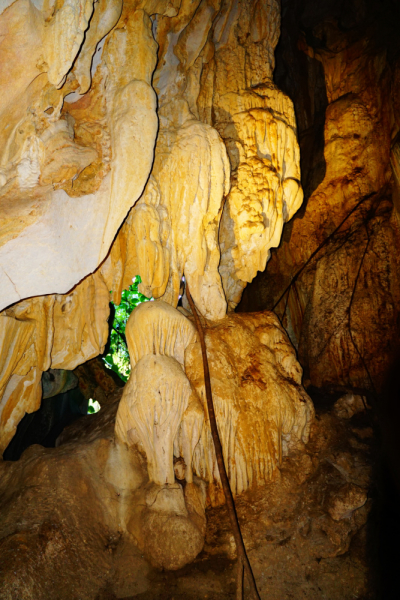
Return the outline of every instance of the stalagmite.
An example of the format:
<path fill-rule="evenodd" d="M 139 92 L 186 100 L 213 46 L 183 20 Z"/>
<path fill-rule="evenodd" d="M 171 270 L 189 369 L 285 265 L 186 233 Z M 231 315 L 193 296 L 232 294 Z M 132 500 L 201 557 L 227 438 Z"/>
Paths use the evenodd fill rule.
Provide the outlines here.
<path fill-rule="evenodd" d="M 284 453 L 297 445 L 307 441 L 313 414 L 312 404 L 300 385 L 302 374 L 293 349 L 277 319 L 271 314 L 260 314 L 244 316 L 230 316 L 216 324 L 207 327 L 207 344 L 216 415 L 233 493 L 238 494 L 257 484 L 268 482 L 280 464 Z M 161 300 L 149 303 L 144 303 L 133 312 L 127 323 L 126 333 L 133 371 L 120 404 L 116 424 L 117 437 L 129 444 L 139 444 L 146 450 L 150 479 L 159 484 L 173 482 L 173 455 L 184 458 L 186 481 L 193 482 L 192 472 L 208 481 L 213 495 L 212 502 L 219 503 L 219 478 L 208 420 L 204 422 L 204 384 L 201 355 L 193 324 L 177 310 Z"/>
<path fill-rule="evenodd" d="M 166 356 L 147 355 L 138 361 L 133 370 L 121 401 L 122 406 L 125 402 L 131 415 L 130 424 L 136 429 L 138 437 L 146 452 L 148 469 L 150 480 L 159 485 L 175 483 L 175 478 L 173 466 L 173 444 L 184 413 L 188 405 L 191 390 L 191 386 L 180 365 L 173 359 Z M 117 416 L 117 432 L 126 426 Z"/>
<path fill-rule="evenodd" d="M 162 300 L 149 303 L 144 303 L 137 307 L 130 317 L 126 327 L 126 335 L 132 368 L 141 358 L 149 354 L 165 355 L 173 358 L 183 366 L 186 348 L 195 339 L 195 329 L 192 323 L 178 311 Z"/>

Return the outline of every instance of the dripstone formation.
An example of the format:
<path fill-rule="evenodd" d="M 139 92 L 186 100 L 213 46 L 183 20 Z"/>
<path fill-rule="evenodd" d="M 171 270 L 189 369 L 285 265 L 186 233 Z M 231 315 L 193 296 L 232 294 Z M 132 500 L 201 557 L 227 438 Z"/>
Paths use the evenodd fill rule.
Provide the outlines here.
<path fill-rule="evenodd" d="M 399 64 L 393 44 L 388 51 L 373 26 L 374 2 L 351 2 L 351 8 L 332 8 L 330 1 L 253 0 L 0 0 L 0 431 L 0 455 L 7 451 L 25 415 L 78 383 L 83 400 L 98 399 L 102 410 L 66 426 L 51 449 L 31 444 L 17 461 L 0 461 L 0 600 L 230 599 L 234 594 L 235 544 L 230 528 L 210 429 L 200 344 L 184 289 L 187 282 L 204 328 L 216 418 L 225 462 L 245 542 L 262 599 L 374 600 L 379 576 L 371 565 L 370 535 L 374 536 L 374 456 L 378 455 L 370 395 L 380 392 L 394 349 L 400 294 L 396 248 L 400 246 L 397 206 L 400 187 Z M 131 372 L 125 387 L 118 385 L 100 361 L 110 335 L 110 299 L 116 304 L 137 275 L 140 293 L 150 299 L 133 310 L 125 329 Z M 315 408 L 307 391 L 326 386 L 337 395 Z M 373 287 L 378 316 L 366 330 L 362 324 L 369 315 Z M 316 262 L 308 264 L 321 243 L 325 249 Z M 367 358 L 379 349 L 375 368 Z"/>
<path fill-rule="evenodd" d="M 0 113 L 3 124 L 0 168 L 2 215 L 0 258 L 2 356 L 8 356 L 0 380 L 1 450 L 7 446 L 23 414 L 37 409 L 40 402 L 40 376 L 49 368 L 72 368 L 102 352 L 107 338 L 108 290 L 118 304 L 121 290 L 129 286 L 135 274 L 142 277 L 142 292 L 176 306 L 183 273 L 187 279 L 195 301 L 204 316 L 217 321 L 239 302 L 243 288 L 266 264 L 270 248 L 279 243 L 283 225 L 301 205 L 299 154 L 292 102 L 273 84 L 274 50 L 279 37 L 280 11 L 277 0 L 245 4 L 197 2 L 178 5 L 163 2 L 77 1 L 41 3 L 20 0 L 2 4 L 0 17 L 5 36 L 0 62 L 8 66 L 0 75 L 4 93 Z M 63 355 L 56 351 L 59 336 L 63 338 Z"/>

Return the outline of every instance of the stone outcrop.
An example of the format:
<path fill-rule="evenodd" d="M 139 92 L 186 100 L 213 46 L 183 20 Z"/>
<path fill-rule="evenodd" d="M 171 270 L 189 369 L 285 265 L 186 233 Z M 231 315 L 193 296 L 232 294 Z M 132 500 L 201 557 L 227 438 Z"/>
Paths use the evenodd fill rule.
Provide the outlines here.
<path fill-rule="evenodd" d="M 235 577 L 234 566 L 235 548 L 225 506 L 211 507 L 210 497 L 197 477 L 192 487 L 186 481 L 184 499 L 180 494 L 181 478 L 169 490 L 178 496 L 172 505 L 149 480 L 145 457 L 135 446 L 122 444 L 114 437 L 115 419 L 122 391 L 113 391 L 99 413 L 81 418 L 64 430 L 55 449 L 46 449 L 36 445 L 27 449 L 18 462 L 0 462 L 0 555 L 0 597 L 6 599 L 15 594 L 25 600 L 46 600 L 50 597 L 60 600 L 94 600 L 98 598 L 129 598 L 139 594 L 161 600 L 174 594 L 192 600 L 209 595 L 227 600 L 234 596 Z M 371 507 L 371 499 L 364 501 L 371 484 L 370 452 L 374 452 L 373 434 L 364 411 L 351 420 L 324 411 L 312 422 L 307 450 L 298 448 L 283 458 L 280 468 L 266 486 L 254 486 L 236 497 L 237 511 L 261 596 L 281 598 L 303 595 L 311 600 L 320 600 L 321 593 L 331 600 L 350 600 L 355 596 L 375 598 L 374 568 L 366 561 L 362 550 L 372 530 L 364 526 Z M 192 559 L 199 536 L 204 547 L 200 556 L 177 575 L 174 571 L 158 571 L 157 566 L 175 569 L 178 561 Z M 192 537 L 183 544 L 180 534 L 185 526 Z M 204 538 L 204 502 L 206 502 L 207 531 Z M 252 381 L 259 381 L 255 372 Z"/>

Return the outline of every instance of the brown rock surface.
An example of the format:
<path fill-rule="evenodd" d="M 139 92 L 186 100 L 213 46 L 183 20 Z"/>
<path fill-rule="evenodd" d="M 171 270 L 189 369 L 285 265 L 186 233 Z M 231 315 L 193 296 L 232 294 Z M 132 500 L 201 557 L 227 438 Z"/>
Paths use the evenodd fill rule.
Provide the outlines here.
<path fill-rule="evenodd" d="M 266 271 L 246 291 L 241 310 L 271 309 L 274 304 L 298 351 L 307 381 L 314 386 L 365 390 L 375 394 L 380 391 L 398 346 L 400 301 L 399 218 L 396 209 L 396 142 L 398 130 L 398 37 L 389 5 L 373 2 L 363 6 L 350 2 L 342 6 L 322 2 L 318 11 L 311 2 L 296 4 L 288 0 L 280 55 L 282 59 L 278 82 L 294 96 L 300 133 L 306 201 L 304 207 L 287 229 L 279 249 L 273 254 Z M 318 145 L 318 127 L 325 108 L 323 147 Z M 325 170 L 320 153 L 323 148 Z"/>
<path fill-rule="evenodd" d="M 158 572 L 146 561 L 127 525 L 137 518 L 136 492 L 147 479 L 145 463 L 136 450 L 118 446 L 113 437 L 114 422 L 120 395 L 119 391 L 99 413 L 82 418 L 64 432 L 58 448 L 49 450 L 32 445 L 17 463 L 3 462 L 0 466 L 0 508 L 2 516 L 0 531 L 0 599 L 19 597 L 25 600 L 76 600 L 128 598 L 200 600 L 206 596 L 215 600 L 227 600 L 233 596 L 235 578 L 232 567 L 235 551 L 225 507 L 208 508 L 206 542 L 204 550 L 192 564 L 176 572 Z M 273 480 L 264 486 L 250 489 L 236 498 L 239 518 L 262 598 L 277 600 L 305 597 L 309 599 L 349 600 L 354 597 L 375 598 L 374 573 L 366 555 L 366 539 L 371 500 L 335 521 L 330 515 L 331 507 L 339 504 L 344 489 L 359 490 L 366 496 L 371 485 L 371 438 L 364 440 L 364 419 L 356 421 L 341 420 L 331 413 L 320 413 L 314 422 L 307 450 L 293 453 L 284 459 Z"/>

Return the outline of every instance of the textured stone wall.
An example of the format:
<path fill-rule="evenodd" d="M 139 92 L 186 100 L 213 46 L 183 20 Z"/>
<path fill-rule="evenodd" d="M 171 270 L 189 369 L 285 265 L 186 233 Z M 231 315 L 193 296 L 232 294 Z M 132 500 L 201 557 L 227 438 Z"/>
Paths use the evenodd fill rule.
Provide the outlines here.
<path fill-rule="evenodd" d="M 47 368 L 71 368 L 102 352 L 107 338 L 108 290 L 117 303 L 121 293 L 139 273 L 144 293 L 176 306 L 183 273 L 202 315 L 217 321 L 239 302 L 243 288 L 265 266 L 271 247 L 278 246 L 283 225 L 302 204 L 298 143 L 292 102 L 273 84 L 274 52 L 280 33 L 280 8 L 277 0 L 262 2 L 200 2 L 59 0 L 46 3 L 18 0 L 1 4 L 0 83 L 3 91 L 0 103 L 0 309 L 1 368 L 0 373 L 0 449 L 4 451 L 24 413 L 37 410 L 40 400 L 40 375 Z"/>
<path fill-rule="evenodd" d="M 205 403 L 203 367 L 198 337 L 185 299 L 177 309 L 183 275 L 199 310 L 204 329 L 218 429 L 245 542 L 262 598 L 375 599 L 377 587 L 369 547 L 380 543 L 374 535 L 376 496 L 374 418 L 364 395 L 381 385 L 398 336 L 399 279 L 398 248 L 400 85 L 395 16 L 387 2 L 287 0 L 97 0 L 0 0 L 0 222 L 0 453 L 8 446 L 23 415 L 40 407 L 42 373 L 51 369 L 76 370 L 85 398 L 96 397 L 102 405 L 100 412 L 75 421 L 57 437 L 56 448 L 28 447 L 17 462 L 0 460 L 0 599 L 17 594 L 27 600 L 69 599 L 106 600 L 136 596 L 193 600 L 206 596 L 226 600 L 234 594 L 232 572 L 235 548 L 227 517 Z M 126 327 L 132 374 L 122 391 L 90 359 L 102 353 L 107 340 L 110 291 L 116 304 L 136 274 L 141 276 L 140 292 L 157 300 L 135 308 Z M 335 406 L 314 407 L 303 387 L 303 372 L 298 357 L 304 366 L 306 383 L 319 387 L 353 388 L 353 393 L 337 394 Z M 243 294 L 241 308 L 263 312 L 234 314 Z"/>
<path fill-rule="evenodd" d="M 283 2 L 284 26 L 278 54 L 277 82 L 294 98 L 302 157 L 302 178 L 306 196 L 304 206 L 286 229 L 279 249 L 274 252 L 266 270 L 247 288 L 241 307 L 244 311 L 276 308 L 298 351 L 307 383 L 319 388 L 355 388 L 375 396 L 382 390 L 388 371 L 398 352 L 400 301 L 399 256 L 400 238 L 398 200 L 399 70 L 399 44 L 395 23 L 399 12 L 390 3 L 380 2 L 334 4 L 322 1 L 317 11 L 313 2 L 290 2 Z"/>

